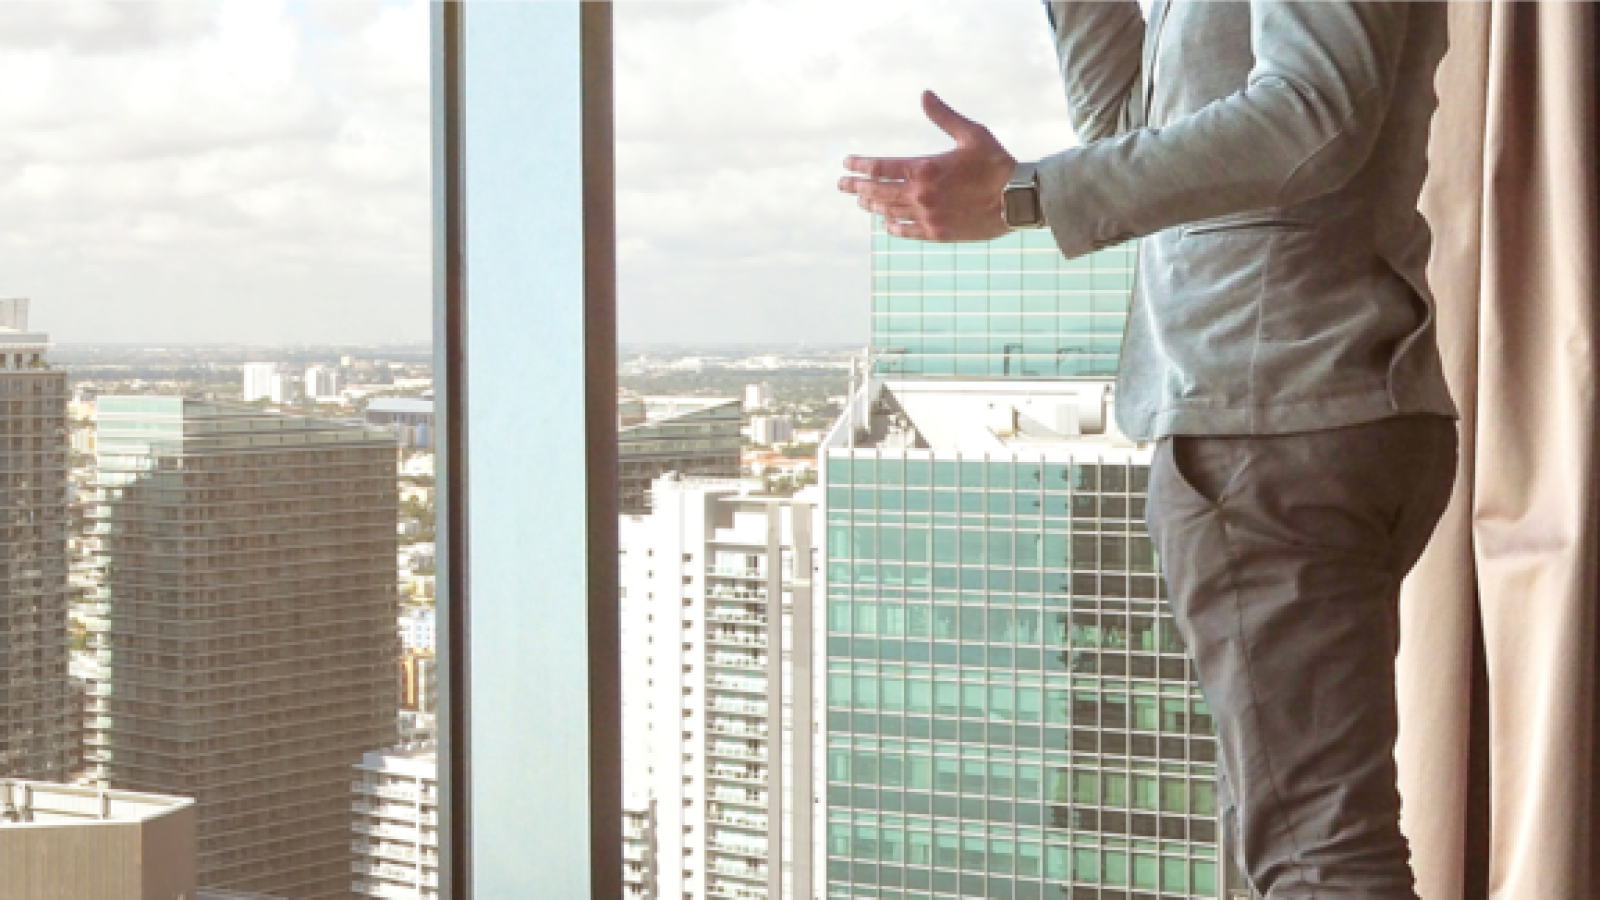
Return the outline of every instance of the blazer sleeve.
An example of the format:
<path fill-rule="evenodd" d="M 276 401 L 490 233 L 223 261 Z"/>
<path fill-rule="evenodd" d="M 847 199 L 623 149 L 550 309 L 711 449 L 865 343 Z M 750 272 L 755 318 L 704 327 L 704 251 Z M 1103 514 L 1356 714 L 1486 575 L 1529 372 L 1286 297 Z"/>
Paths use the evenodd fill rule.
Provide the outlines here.
<path fill-rule="evenodd" d="M 1406 33 L 1407 2 L 1287 2 L 1251 3 L 1251 43 L 1256 61 L 1244 88 L 1158 128 L 1142 126 L 1042 159 L 1037 172 L 1046 218 L 1063 253 L 1071 257 L 1188 222 L 1257 209 L 1299 203 L 1338 190 L 1364 166 L 1383 126 Z"/>
<path fill-rule="evenodd" d="M 1143 85 L 1142 60 L 1145 25 L 1137 0 L 1051 0 L 1046 4 L 1072 122 L 1080 141 L 1086 143 L 1122 134 L 1142 122 Z"/>

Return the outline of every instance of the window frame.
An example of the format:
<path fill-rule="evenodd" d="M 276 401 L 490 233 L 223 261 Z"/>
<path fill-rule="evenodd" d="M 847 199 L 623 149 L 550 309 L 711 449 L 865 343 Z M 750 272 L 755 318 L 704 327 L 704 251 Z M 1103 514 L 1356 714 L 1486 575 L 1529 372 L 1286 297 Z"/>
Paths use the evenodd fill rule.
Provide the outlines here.
<path fill-rule="evenodd" d="M 615 244 L 611 5 L 563 0 L 530 4 L 434 2 L 431 11 L 436 377 L 440 427 L 438 454 L 440 693 L 439 712 L 440 896 L 453 900 L 518 896 L 622 896 L 621 704 L 618 607 Z M 527 353 L 528 335 L 537 335 L 538 354 Z"/>

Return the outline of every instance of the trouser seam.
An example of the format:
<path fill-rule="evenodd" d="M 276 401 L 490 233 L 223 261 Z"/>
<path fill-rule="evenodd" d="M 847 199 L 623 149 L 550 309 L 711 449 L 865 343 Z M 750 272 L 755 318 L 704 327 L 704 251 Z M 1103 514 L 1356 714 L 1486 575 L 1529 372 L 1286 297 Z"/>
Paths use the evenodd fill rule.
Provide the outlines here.
<path fill-rule="evenodd" d="M 1262 733 L 1261 704 L 1256 681 L 1254 655 L 1247 640 L 1243 609 L 1237 579 L 1240 562 L 1235 551 L 1233 534 L 1224 511 L 1219 508 L 1217 514 L 1227 558 L 1227 593 L 1234 610 L 1235 638 L 1243 656 L 1246 681 L 1250 691 L 1249 714 L 1254 720 L 1256 733 Z M 1299 827 L 1291 805 L 1286 802 L 1276 774 L 1268 741 L 1254 741 L 1259 745 L 1268 784 L 1272 792 L 1275 805 L 1286 820 L 1284 827 L 1293 852 L 1292 867 L 1303 871 L 1303 852 L 1298 836 Z M 1253 874 L 1247 871 L 1243 873 L 1257 893 L 1261 892 Z M 1239 811 L 1239 785 L 1233 785 L 1236 817 Z M 1302 883 L 1309 883 L 1302 871 Z"/>

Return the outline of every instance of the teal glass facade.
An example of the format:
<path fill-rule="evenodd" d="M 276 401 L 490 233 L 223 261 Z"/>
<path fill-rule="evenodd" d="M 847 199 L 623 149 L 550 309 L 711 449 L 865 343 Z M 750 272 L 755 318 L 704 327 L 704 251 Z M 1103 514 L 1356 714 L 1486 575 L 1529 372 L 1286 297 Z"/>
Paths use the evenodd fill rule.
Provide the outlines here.
<path fill-rule="evenodd" d="M 930 451 L 833 450 L 826 459 L 827 897 L 831 898 L 1051 900 L 1164 900 L 1220 896 L 1214 748 L 1211 720 L 1164 602 L 1159 566 L 1143 521 L 1149 451 L 1064 445 L 1059 454 L 970 458 Z"/>
<path fill-rule="evenodd" d="M 879 225 L 873 235 L 872 346 L 881 354 L 877 373 L 893 377 L 943 376 L 1041 378 L 1114 377 L 1130 300 L 1136 250 L 1132 242 L 1073 260 L 1064 259 L 1047 230 L 1020 230 L 992 242 L 952 244 L 919 242 L 890 236 Z"/>

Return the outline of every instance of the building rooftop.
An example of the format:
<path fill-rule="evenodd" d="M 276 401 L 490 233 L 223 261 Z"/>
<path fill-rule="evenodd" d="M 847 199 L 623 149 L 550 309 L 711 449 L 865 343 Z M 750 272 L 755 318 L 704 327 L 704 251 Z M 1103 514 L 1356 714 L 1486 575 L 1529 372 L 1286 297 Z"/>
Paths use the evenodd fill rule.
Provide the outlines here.
<path fill-rule="evenodd" d="M 433 399 L 405 398 L 375 398 L 369 402 L 366 408 L 368 412 L 379 412 L 417 414 L 431 414 L 435 411 Z"/>
<path fill-rule="evenodd" d="M 971 454 L 1048 452 L 1091 445 L 1100 453 L 1148 453 L 1118 432 L 1113 421 L 1112 382 L 1104 379 L 1070 379 L 1034 381 L 988 379 L 968 381 L 942 380 L 899 381 L 874 379 L 854 396 L 840 420 L 824 440 L 823 450 L 917 450 Z"/>
<path fill-rule="evenodd" d="M 386 771 L 407 774 L 414 777 L 435 778 L 437 771 L 437 742 L 429 740 L 397 745 L 393 747 L 367 752 L 356 768 L 371 771 Z"/>
<path fill-rule="evenodd" d="M 683 396 L 653 396 L 623 395 L 618 400 L 619 425 L 624 428 L 655 424 L 679 417 L 713 410 L 734 417 L 742 416 L 742 400 L 738 398 Z"/>
<path fill-rule="evenodd" d="M 120 822 L 136 822 L 151 819 L 193 806 L 194 801 L 190 798 L 16 779 L 0 779 L 0 830 L 10 827 L 55 824 L 82 824 L 95 821 Z"/>
<path fill-rule="evenodd" d="M 30 331 L 28 326 L 29 300 L 25 298 L 0 298 L 0 348 L 8 352 L 36 352 L 48 349 L 49 342 L 47 334 Z"/>
<path fill-rule="evenodd" d="M 394 435 L 389 429 L 360 420 L 323 418 L 283 414 L 242 404 L 168 396 L 144 395 L 105 395 L 97 398 L 97 451 L 100 455 L 206 451 L 224 449 L 265 448 L 312 444 L 360 442 L 394 443 Z"/>

